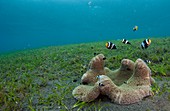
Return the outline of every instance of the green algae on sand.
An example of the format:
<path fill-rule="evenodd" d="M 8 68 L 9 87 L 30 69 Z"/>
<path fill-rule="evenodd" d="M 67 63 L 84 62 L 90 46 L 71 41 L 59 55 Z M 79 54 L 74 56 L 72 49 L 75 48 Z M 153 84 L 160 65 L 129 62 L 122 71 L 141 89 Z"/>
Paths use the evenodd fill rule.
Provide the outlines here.
<path fill-rule="evenodd" d="M 50 110 L 79 110 L 77 109 L 91 110 L 95 108 L 97 110 L 114 110 L 112 109 L 121 110 L 133 110 L 137 109 L 142 110 L 159 110 L 160 107 L 163 110 L 168 110 L 170 105 L 170 63 L 170 50 L 169 46 L 170 40 L 170 36 L 165 38 L 151 38 L 152 42 L 148 49 L 144 50 L 140 49 L 140 44 L 143 39 L 130 40 L 134 47 L 132 47 L 129 45 L 122 44 L 121 41 L 113 40 L 114 43 L 117 44 L 118 50 L 109 50 L 105 48 L 105 41 L 101 42 L 87 43 L 78 44 L 62 46 L 45 47 L 43 48 L 20 51 L 0 55 L 0 110 L 35 110 L 39 109 Z M 145 60 L 149 60 L 152 62 L 147 65 L 151 68 L 153 77 L 156 79 L 156 84 L 152 86 L 155 94 L 154 98 L 147 98 L 141 102 L 134 104 L 126 106 L 118 105 L 110 102 L 107 97 L 101 97 L 94 101 L 90 103 L 82 104 L 75 106 L 77 102 L 72 96 L 72 91 L 75 87 L 79 85 L 81 77 L 87 70 L 89 61 L 93 57 L 95 53 L 103 53 L 106 57 L 106 66 L 113 70 L 118 68 L 122 59 L 126 58 L 130 59 L 134 61 L 138 58 Z"/>

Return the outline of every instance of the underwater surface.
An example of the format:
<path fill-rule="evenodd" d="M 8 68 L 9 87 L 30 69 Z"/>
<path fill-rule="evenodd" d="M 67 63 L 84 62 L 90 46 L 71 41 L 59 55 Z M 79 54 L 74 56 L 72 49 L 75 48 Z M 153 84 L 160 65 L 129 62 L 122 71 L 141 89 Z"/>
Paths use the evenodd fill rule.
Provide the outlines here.
<path fill-rule="evenodd" d="M 165 37 L 170 35 L 169 27 L 170 27 L 170 0 L 0 0 L 0 53 L 7 52 L 24 49 L 40 47 L 49 46 L 56 46 L 60 45 L 80 43 L 91 42 L 97 42 L 107 40 L 115 40 L 125 38 L 130 39 L 154 37 Z M 135 25 L 139 26 L 139 29 L 135 32 L 132 30 Z"/>

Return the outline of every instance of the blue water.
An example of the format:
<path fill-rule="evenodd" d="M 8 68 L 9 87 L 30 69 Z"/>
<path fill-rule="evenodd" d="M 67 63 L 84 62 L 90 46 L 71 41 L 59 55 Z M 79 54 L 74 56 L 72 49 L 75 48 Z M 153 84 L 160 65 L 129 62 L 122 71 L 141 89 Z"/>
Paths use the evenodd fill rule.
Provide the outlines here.
<path fill-rule="evenodd" d="M 70 44 L 90 42 L 119 39 L 126 38 L 128 39 L 137 38 L 158 37 L 163 36 L 170 36 L 170 0 L 0 0 L 0 53 L 24 49 L 40 47 L 47 46 L 52 46 Z M 134 33 L 132 29 L 135 25 L 139 25 L 139 29 Z"/>

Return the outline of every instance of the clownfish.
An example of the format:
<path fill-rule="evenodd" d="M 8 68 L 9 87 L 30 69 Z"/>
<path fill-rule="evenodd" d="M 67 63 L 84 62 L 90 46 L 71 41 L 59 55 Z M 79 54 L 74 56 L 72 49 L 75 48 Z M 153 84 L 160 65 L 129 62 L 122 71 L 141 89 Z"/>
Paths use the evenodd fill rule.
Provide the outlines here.
<path fill-rule="evenodd" d="M 145 39 L 141 44 L 141 48 L 144 49 L 149 48 L 147 47 L 151 44 L 151 40 L 149 39 Z"/>
<path fill-rule="evenodd" d="M 117 49 L 115 44 L 114 44 L 111 42 L 106 42 L 105 46 L 106 46 L 107 49 Z"/>
<path fill-rule="evenodd" d="M 133 31 L 137 31 L 138 30 L 138 26 L 134 26 L 133 29 Z"/>
<path fill-rule="evenodd" d="M 149 60 L 144 60 L 145 63 L 151 64 L 151 61 Z"/>
<path fill-rule="evenodd" d="M 127 44 L 131 44 L 128 40 L 124 39 L 123 38 L 122 43 Z"/>

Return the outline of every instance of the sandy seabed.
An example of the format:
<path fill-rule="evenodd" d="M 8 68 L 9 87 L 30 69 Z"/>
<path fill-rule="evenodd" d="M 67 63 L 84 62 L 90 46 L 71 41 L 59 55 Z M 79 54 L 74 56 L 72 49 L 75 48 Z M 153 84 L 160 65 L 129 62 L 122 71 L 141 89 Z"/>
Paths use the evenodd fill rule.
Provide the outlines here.
<path fill-rule="evenodd" d="M 144 39 L 129 40 L 134 45 L 132 46 L 120 43 L 122 41 L 111 41 L 117 45 L 117 50 L 107 50 L 104 43 L 108 41 L 89 43 L 85 43 L 62 46 L 57 46 L 47 47 L 36 49 L 32 49 L 8 53 L 0 55 L 0 110 L 5 110 L 9 111 L 14 110 L 45 110 L 66 111 L 64 110 L 73 111 L 79 110 L 88 111 L 100 111 L 138 111 L 170 111 L 170 45 L 170 36 L 165 38 L 151 38 L 152 42 L 148 49 L 143 50 L 139 47 L 142 40 Z M 148 65 L 152 72 L 152 76 L 156 80 L 156 84 L 152 87 L 154 93 L 155 93 L 154 97 L 148 97 L 141 101 L 141 102 L 129 105 L 119 105 L 111 102 L 107 97 L 103 96 L 99 96 L 95 101 L 88 103 L 79 103 L 79 105 L 77 100 L 73 98 L 72 93 L 73 89 L 80 84 L 81 77 L 86 71 L 88 67 L 88 64 L 92 57 L 98 53 L 102 53 L 106 56 L 106 60 L 105 65 L 111 69 L 117 69 L 120 65 L 120 61 L 125 58 L 130 59 L 134 61 L 138 58 L 145 60 L 149 60 L 152 62 Z"/>

